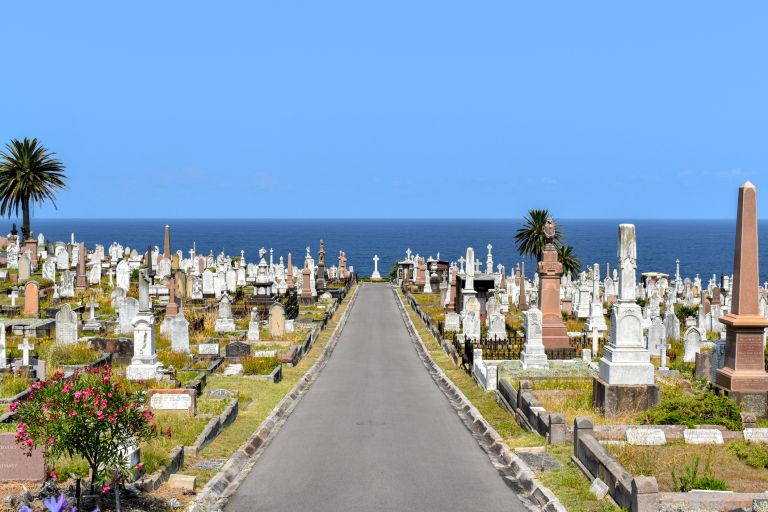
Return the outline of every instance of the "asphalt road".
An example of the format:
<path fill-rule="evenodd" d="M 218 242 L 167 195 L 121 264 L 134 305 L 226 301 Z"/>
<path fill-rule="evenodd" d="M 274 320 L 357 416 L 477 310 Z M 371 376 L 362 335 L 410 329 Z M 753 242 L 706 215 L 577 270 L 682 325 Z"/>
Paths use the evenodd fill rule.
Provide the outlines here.
<path fill-rule="evenodd" d="M 431 378 L 415 352 L 389 286 L 364 284 L 329 362 L 230 501 L 226 511 L 441 511 L 481 510 L 485 512 L 524 510 L 513 491 L 509 489 Z"/>

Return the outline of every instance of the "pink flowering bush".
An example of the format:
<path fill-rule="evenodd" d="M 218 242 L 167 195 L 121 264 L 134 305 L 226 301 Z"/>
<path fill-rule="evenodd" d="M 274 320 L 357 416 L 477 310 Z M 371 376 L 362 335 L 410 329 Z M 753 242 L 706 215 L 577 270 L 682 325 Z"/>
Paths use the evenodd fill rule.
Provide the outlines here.
<path fill-rule="evenodd" d="M 152 413 L 144 408 L 145 400 L 143 392 L 130 392 L 121 384 L 113 380 L 111 367 L 107 366 L 76 373 L 66 381 L 60 371 L 51 380 L 32 384 L 30 394 L 27 400 L 10 404 L 10 410 L 16 413 L 18 420 L 16 442 L 31 453 L 33 448 L 42 448 L 48 460 L 54 460 L 64 455 L 80 455 L 86 460 L 91 470 L 91 485 L 92 491 L 98 482 L 107 484 L 115 481 L 115 475 L 127 473 L 126 462 L 120 448 L 155 437 L 157 432 Z"/>

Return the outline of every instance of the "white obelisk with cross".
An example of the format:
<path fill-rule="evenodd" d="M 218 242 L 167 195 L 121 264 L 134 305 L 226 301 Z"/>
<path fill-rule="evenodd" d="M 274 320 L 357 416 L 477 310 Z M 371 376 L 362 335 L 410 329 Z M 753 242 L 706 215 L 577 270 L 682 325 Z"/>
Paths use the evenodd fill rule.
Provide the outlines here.
<path fill-rule="evenodd" d="M 374 255 L 373 259 L 374 265 L 374 269 L 373 273 L 371 277 L 372 280 L 380 280 L 381 276 L 378 270 L 378 263 L 380 259 L 379 259 L 378 255 Z"/>

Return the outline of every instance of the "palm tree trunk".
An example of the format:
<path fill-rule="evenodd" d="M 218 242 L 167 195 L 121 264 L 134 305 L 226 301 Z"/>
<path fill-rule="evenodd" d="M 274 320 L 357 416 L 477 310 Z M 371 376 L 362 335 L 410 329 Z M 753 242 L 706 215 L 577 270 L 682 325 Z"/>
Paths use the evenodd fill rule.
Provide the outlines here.
<path fill-rule="evenodd" d="M 22 204 L 23 219 L 22 228 L 22 242 L 23 242 L 30 238 L 31 233 L 30 230 L 30 217 L 29 200 L 25 199 Z"/>

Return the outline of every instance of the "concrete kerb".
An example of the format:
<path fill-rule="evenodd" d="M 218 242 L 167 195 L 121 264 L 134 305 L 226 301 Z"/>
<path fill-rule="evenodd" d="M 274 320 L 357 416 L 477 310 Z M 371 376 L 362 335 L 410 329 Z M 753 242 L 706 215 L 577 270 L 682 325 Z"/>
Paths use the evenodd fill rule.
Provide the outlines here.
<path fill-rule="evenodd" d="M 357 298 L 359 290 L 362 285 L 358 285 L 323 351 L 313 365 L 291 390 L 275 407 L 254 433 L 230 458 L 221 469 L 205 486 L 198 497 L 188 510 L 212 512 L 221 511 L 229 499 L 242 483 L 260 456 L 273 439 L 303 396 L 325 366 L 337 343 Z"/>
<path fill-rule="evenodd" d="M 532 511 L 567 512 L 552 491 L 540 483 L 533 472 L 524 461 L 510 450 L 499 435 L 476 408 L 445 374 L 439 366 L 435 363 L 406 311 L 405 306 L 396 289 L 392 288 L 402 317 L 418 355 L 440 390 L 445 394 L 466 427 L 472 434 L 510 488 L 519 493 L 519 497 L 524 506 Z"/>

